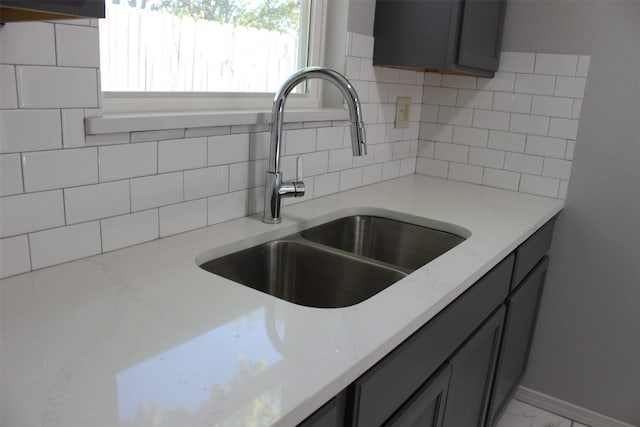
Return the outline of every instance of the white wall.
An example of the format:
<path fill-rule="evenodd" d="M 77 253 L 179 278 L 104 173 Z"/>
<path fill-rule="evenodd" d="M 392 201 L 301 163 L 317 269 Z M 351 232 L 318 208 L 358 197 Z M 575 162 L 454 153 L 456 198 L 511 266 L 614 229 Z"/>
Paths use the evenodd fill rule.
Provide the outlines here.
<path fill-rule="evenodd" d="M 536 390 L 634 425 L 640 425 L 640 331 L 640 1 L 509 1 L 506 16 L 503 49 L 529 52 L 578 53 L 591 55 L 590 73 L 586 88 L 571 179 L 568 188 L 567 205 L 557 225 L 552 248 L 552 259 L 531 359 L 524 385 Z"/>

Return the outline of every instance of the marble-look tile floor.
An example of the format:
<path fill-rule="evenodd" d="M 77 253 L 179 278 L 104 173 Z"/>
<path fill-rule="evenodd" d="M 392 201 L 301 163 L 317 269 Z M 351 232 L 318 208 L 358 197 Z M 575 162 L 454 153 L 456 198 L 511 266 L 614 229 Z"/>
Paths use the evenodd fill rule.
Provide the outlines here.
<path fill-rule="evenodd" d="M 508 406 L 496 427 L 589 427 L 577 422 L 562 417 L 513 399 Z"/>

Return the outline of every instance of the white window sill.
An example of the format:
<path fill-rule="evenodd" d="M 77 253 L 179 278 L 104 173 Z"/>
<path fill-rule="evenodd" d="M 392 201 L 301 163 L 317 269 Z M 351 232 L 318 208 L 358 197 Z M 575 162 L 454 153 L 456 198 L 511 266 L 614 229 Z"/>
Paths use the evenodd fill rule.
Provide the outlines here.
<path fill-rule="evenodd" d="M 270 124 L 272 115 L 271 111 L 212 111 L 205 112 L 164 113 L 106 114 L 100 117 L 90 117 L 85 119 L 85 131 L 87 135 L 111 134 L 115 133 L 194 128 L 224 126 Z M 291 109 L 286 111 L 284 117 L 285 123 L 298 122 L 333 121 L 349 120 L 348 110 L 340 109 L 310 109 L 302 110 Z"/>

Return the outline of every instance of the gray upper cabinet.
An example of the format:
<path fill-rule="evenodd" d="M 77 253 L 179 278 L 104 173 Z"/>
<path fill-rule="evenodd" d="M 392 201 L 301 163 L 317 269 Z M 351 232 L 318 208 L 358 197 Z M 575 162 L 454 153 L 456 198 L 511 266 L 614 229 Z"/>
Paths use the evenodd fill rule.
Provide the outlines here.
<path fill-rule="evenodd" d="M 373 61 L 374 65 L 438 71 L 492 77 L 498 66 L 506 0 L 377 0 L 374 29 L 375 39 Z"/>

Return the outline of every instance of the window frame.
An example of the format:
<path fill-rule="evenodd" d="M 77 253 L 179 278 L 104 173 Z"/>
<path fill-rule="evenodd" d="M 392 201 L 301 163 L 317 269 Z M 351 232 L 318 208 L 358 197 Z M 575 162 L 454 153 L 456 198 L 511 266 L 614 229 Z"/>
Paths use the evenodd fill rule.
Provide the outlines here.
<path fill-rule="evenodd" d="M 255 93 L 247 92 L 120 92 L 102 91 L 102 114 L 111 114 L 169 113 L 170 112 L 181 113 L 197 111 L 243 111 L 270 110 L 276 92 Z M 309 40 L 306 54 L 308 65 L 321 65 L 325 56 L 325 38 L 327 23 L 327 0 L 309 0 Z M 289 97 L 287 103 L 288 107 L 298 109 L 318 109 L 323 107 L 321 87 L 318 80 L 311 80 L 306 82 L 306 93 L 292 93 Z"/>

